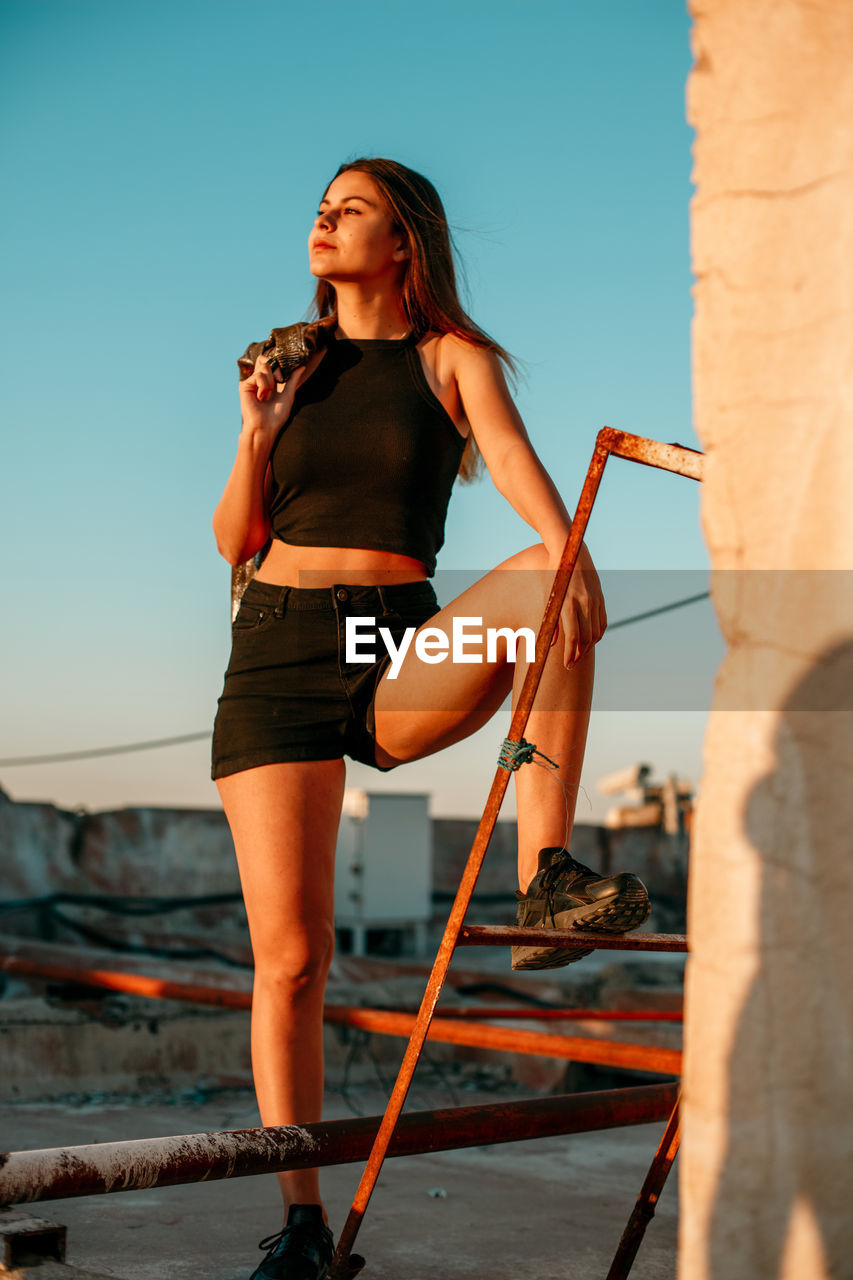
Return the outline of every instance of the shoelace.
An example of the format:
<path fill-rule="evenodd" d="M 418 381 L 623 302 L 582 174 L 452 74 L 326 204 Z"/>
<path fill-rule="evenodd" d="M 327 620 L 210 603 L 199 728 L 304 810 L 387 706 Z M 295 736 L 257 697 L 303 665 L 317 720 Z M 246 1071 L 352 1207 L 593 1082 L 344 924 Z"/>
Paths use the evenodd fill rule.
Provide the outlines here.
<path fill-rule="evenodd" d="M 320 1243 L 324 1238 L 324 1233 L 329 1230 L 322 1222 L 318 1224 L 300 1222 L 287 1225 L 279 1231 L 261 1241 L 258 1246 L 260 1250 L 266 1250 L 268 1258 L 278 1251 L 280 1244 L 293 1245 L 294 1257 L 298 1256 L 302 1260 L 312 1263 L 316 1261 L 320 1252 Z"/>
<path fill-rule="evenodd" d="M 553 895 L 561 878 L 566 875 L 564 889 L 568 890 L 575 881 L 584 875 L 594 875 L 591 869 L 580 863 L 572 857 L 568 851 L 564 851 L 554 857 L 551 863 L 540 875 L 540 886 L 546 891 L 546 911 L 550 914 L 552 926 L 556 928 Z"/>

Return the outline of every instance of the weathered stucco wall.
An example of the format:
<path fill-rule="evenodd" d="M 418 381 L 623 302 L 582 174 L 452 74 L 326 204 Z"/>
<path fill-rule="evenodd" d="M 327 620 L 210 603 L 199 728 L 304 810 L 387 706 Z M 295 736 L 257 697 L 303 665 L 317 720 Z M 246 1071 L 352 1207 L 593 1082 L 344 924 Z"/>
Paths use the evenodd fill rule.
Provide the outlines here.
<path fill-rule="evenodd" d="M 709 456 L 702 517 L 715 571 L 714 600 L 728 646 L 705 744 L 705 772 L 695 826 L 688 919 L 692 956 L 688 971 L 680 1280 L 836 1280 L 853 1275 L 849 1227 L 853 1188 L 853 890 L 851 884 L 853 741 L 853 501 L 853 3 L 842 0 L 692 0 L 694 64 L 688 87 L 688 118 L 696 130 L 692 243 L 695 276 L 694 383 L 696 429 Z"/>

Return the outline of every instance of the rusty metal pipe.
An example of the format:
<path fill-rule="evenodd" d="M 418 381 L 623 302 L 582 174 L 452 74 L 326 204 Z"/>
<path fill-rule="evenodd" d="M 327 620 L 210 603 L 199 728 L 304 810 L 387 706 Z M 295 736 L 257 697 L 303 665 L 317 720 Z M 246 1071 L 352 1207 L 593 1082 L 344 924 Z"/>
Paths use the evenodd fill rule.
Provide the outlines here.
<path fill-rule="evenodd" d="M 457 945 L 487 945 L 491 946 L 512 945 L 525 945 L 588 948 L 592 945 L 597 949 L 669 952 L 687 952 L 688 944 L 685 936 L 653 933 L 633 933 L 618 935 L 587 931 L 525 928 L 517 926 L 495 926 L 465 925 L 461 931 Z"/>
<path fill-rule="evenodd" d="M 439 1016 L 432 1018 L 427 1037 L 431 1042 L 448 1043 L 480 1048 L 593 1063 L 629 1069 L 675 1074 L 681 1071 L 681 1051 L 620 1041 L 599 1040 L 592 1037 L 575 1037 L 451 1020 Z M 325 1021 L 408 1038 L 417 1026 L 417 1015 L 398 1012 L 347 1007 L 337 1016 L 334 1008 L 326 1008 Z"/>
<path fill-rule="evenodd" d="M 231 1009 L 251 1009 L 252 992 L 203 984 L 183 982 L 123 971 L 90 968 L 12 954 L 0 954 L 0 971 L 21 976 L 37 977 L 89 987 L 138 995 L 148 998 L 173 1000 Z"/>
<path fill-rule="evenodd" d="M 37 955 L 28 939 L 21 950 L 0 952 L 0 972 L 26 977 L 36 977 L 77 985 L 132 994 L 154 999 L 167 999 L 230 1009 L 250 1009 L 252 991 L 234 986 L 182 981 L 120 970 L 112 970 L 69 963 L 51 957 L 52 948 L 45 948 L 45 956 Z M 592 943 L 599 949 L 678 951 L 687 950 L 686 939 L 680 935 L 637 933 L 618 936 L 580 931 L 548 931 L 547 937 L 513 926 L 464 926 L 456 945 L 515 945 L 519 942 L 583 947 Z M 491 1009 L 471 1007 L 468 1017 L 509 1016 L 494 1014 Z M 578 1011 L 575 1016 L 604 1017 L 604 1011 Z M 443 1016 L 460 1017 L 458 1010 L 442 1010 Z M 535 1016 L 525 1010 L 512 1016 Z M 618 1015 L 612 1011 L 607 1016 L 615 1021 Z M 631 1013 L 639 1020 L 642 1015 Z"/>
<path fill-rule="evenodd" d="M 680 1010 L 615 1010 L 603 1009 L 494 1006 L 453 1006 L 441 1009 L 442 1019 L 485 1020 L 593 1021 L 614 1022 L 624 1021 L 647 1022 L 667 1022 L 682 1023 L 684 1013 Z"/>
<path fill-rule="evenodd" d="M 615 1255 L 607 1276 L 607 1280 L 625 1280 L 629 1273 L 649 1223 L 654 1215 L 658 1200 L 679 1147 L 680 1137 L 679 1104 L 676 1100 L 663 1136 Z"/>
<path fill-rule="evenodd" d="M 598 440 L 602 441 L 613 456 L 676 473 L 699 481 L 703 479 L 705 458 L 702 453 L 678 444 L 667 444 L 611 428 L 604 427 L 598 434 Z"/>
<path fill-rule="evenodd" d="M 382 1162 L 401 1112 L 457 942 L 510 777 L 501 767 L 497 770 L 434 964 L 412 1036 L 375 1143 L 346 1220 L 330 1270 L 330 1280 L 344 1280 L 349 1273 L 348 1258 L 382 1166 Z M 571 576 L 574 570 L 607 459 L 611 452 L 699 479 L 703 463 L 700 455 L 677 445 L 664 445 L 605 427 L 598 434 L 572 526 L 564 548 L 537 638 L 534 662 L 529 666 L 512 719 L 508 737 L 518 742 L 523 735 L 543 671 Z"/>
<path fill-rule="evenodd" d="M 443 1015 L 432 1020 L 427 1037 L 432 1041 L 597 1063 L 607 1065 L 677 1074 L 680 1070 L 680 1057 L 675 1050 L 657 1050 L 651 1047 L 576 1037 L 570 1038 L 482 1025 L 481 1021 L 468 1022 Z M 248 1010 L 251 1006 L 251 993 L 171 982 L 135 974 L 77 969 L 73 966 L 47 965 L 12 957 L 10 964 L 0 963 L 7 971 L 53 977 L 62 980 L 154 997 L 186 1000 L 232 1009 Z M 380 1034 L 408 1038 L 416 1023 L 415 1015 L 405 1012 L 350 1006 L 325 1005 L 324 1021 L 329 1024 L 349 1026 Z"/>
<path fill-rule="evenodd" d="M 0 1154 L 0 1204 L 11 1204 L 166 1186 L 361 1161 L 368 1155 L 381 1121 L 379 1116 L 294 1126 L 198 1134 Z M 663 1119 L 672 1107 L 677 1088 L 672 1083 L 640 1087 L 409 1113 L 402 1117 L 388 1149 L 389 1156 L 402 1156 L 632 1125 Z"/>
<path fill-rule="evenodd" d="M 498 766 L 423 997 L 417 1020 L 380 1127 L 341 1234 L 331 1268 L 329 1280 L 345 1280 L 349 1273 L 348 1258 L 377 1180 L 405 1101 L 452 958 L 497 819 L 510 776 L 505 769 Z M 571 529 L 564 548 L 536 641 L 534 661 L 528 668 L 511 721 L 508 737 L 518 742 L 523 735 L 558 623 L 559 614 L 578 556 L 609 452 L 609 443 L 599 432 Z"/>

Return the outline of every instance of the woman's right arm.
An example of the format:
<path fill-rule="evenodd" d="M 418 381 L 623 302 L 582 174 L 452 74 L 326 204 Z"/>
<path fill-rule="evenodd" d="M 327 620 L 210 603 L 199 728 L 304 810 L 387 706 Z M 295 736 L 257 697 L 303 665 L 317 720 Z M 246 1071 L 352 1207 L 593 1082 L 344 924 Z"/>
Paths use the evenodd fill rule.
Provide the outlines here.
<path fill-rule="evenodd" d="M 285 384 L 276 383 L 265 358 L 259 357 L 252 375 L 240 383 L 242 424 L 235 463 L 213 517 L 213 528 L 219 553 L 233 566 L 249 559 L 264 546 L 269 534 L 268 496 L 265 490 L 265 480 L 270 453 L 279 430 L 291 412 L 295 392 L 305 374 L 305 369 L 298 369 Z"/>

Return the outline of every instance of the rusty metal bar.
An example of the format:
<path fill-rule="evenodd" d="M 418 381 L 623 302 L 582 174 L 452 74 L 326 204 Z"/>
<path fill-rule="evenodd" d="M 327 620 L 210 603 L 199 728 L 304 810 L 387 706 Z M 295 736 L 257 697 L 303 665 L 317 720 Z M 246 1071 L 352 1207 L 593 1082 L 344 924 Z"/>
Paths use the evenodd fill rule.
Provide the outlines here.
<path fill-rule="evenodd" d="M 516 1007 L 496 1006 L 454 1006 L 441 1009 L 442 1019 L 480 1019 L 557 1021 L 566 1020 L 617 1022 L 621 1021 L 682 1023 L 684 1013 L 680 1010 L 613 1010 L 603 1009 Z"/>
<path fill-rule="evenodd" d="M 509 773 L 498 767 L 435 960 L 411 1038 L 375 1142 L 338 1242 L 328 1280 L 345 1280 L 350 1272 L 348 1259 L 378 1177 L 396 1125 L 400 1116 L 454 952 L 508 784 Z M 534 662 L 529 666 L 511 722 L 508 737 L 516 742 L 522 738 L 541 678 L 565 595 L 573 572 L 608 457 L 610 453 L 700 479 L 703 466 L 701 456 L 678 445 L 665 445 L 606 427 L 599 431 L 576 511 L 537 636 Z"/>
<path fill-rule="evenodd" d="M 618 457 L 682 475 L 700 481 L 704 478 L 704 454 L 690 448 L 673 443 L 667 444 L 611 428 L 603 428 L 598 437 L 598 441 L 603 439 L 610 453 Z"/>
<path fill-rule="evenodd" d="M 37 977 L 95 988 L 139 995 L 148 998 L 169 999 L 230 1009 L 251 1009 L 251 991 L 193 983 L 182 982 L 140 974 L 79 966 L 20 955 L 0 954 L 0 971 L 21 976 Z"/>
<path fill-rule="evenodd" d="M 252 980 L 251 964 L 237 966 L 189 962 L 183 959 L 170 959 L 143 953 L 118 952 L 105 946 L 50 941 L 0 931 L 0 968 L 17 965 L 25 961 L 120 974 L 134 974 L 152 978 L 240 991 L 250 989 Z M 113 965 L 120 965 L 120 969 L 113 969 Z"/>
<path fill-rule="evenodd" d="M 181 1000 L 237 1010 L 251 1009 L 252 992 L 180 983 L 141 975 L 52 964 L 16 957 L 0 957 L 0 970 L 24 975 L 46 977 L 81 985 L 142 995 L 146 997 Z M 507 1044 L 487 1044 L 485 1037 L 480 1035 L 480 1018 L 585 1018 L 603 1020 L 678 1021 L 682 1014 L 633 1011 L 623 1013 L 592 1010 L 553 1011 L 549 1010 L 470 1008 L 443 1010 L 430 1031 L 429 1038 L 441 1042 L 467 1044 L 477 1047 L 507 1048 L 520 1052 L 537 1052 Z M 381 1034 L 409 1037 L 415 1017 L 407 1012 L 328 1004 L 324 1008 L 324 1021 L 331 1024 L 353 1026 Z M 461 1014 L 476 1020 L 462 1031 Z M 454 1021 L 453 1032 L 447 1028 L 447 1021 Z M 604 1042 L 590 1041 L 592 1045 L 599 1046 Z"/>
<path fill-rule="evenodd" d="M 607 1276 L 607 1280 L 623 1280 L 627 1277 L 643 1239 L 647 1225 L 653 1216 L 663 1187 L 678 1150 L 680 1139 L 679 1102 L 677 1098 L 663 1136 L 617 1250 Z"/>
<path fill-rule="evenodd" d="M 506 770 L 498 766 L 490 791 L 430 975 L 417 1019 L 382 1122 L 339 1239 L 328 1280 L 346 1280 L 349 1273 L 348 1259 L 403 1107 L 427 1034 L 497 819 L 510 776 Z M 609 452 L 609 441 L 599 432 L 572 526 L 563 551 L 536 641 L 534 662 L 529 665 L 507 736 L 517 742 L 522 737 L 541 678 L 566 592 L 575 566 Z"/>
<path fill-rule="evenodd" d="M 0 1204 L 14 1204 L 174 1185 L 361 1161 L 368 1155 L 381 1119 L 376 1116 L 303 1125 L 196 1134 L 12 1153 L 0 1156 Z M 669 1083 L 613 1090 L 408 1113 L 402 1117 L 388 1149 L 389 1156 L 401 1156 L 648 1123 L 668 1116 L 677 1088 Z"/>
<path fill-rule="evenodd" d="M 667 952 L 684 952 L 688 950 L 686 936 L 649 933 L 632 933 L 617 935 L 577 930 L 572 931 L 548 930 L 515 926 L 467 926 L 462 927 L 457 946 L 474 945 L 532 945 L 541 946 L 589 948 L 591 944 L 597 949 Z"/>
<path fill-rule="evenodd" d="M 467 1023 L 459 1018 L 442 1015 L 432 1020 L 427 1036 L 431 1041 L 526 1054 L 547 1056 L 643 1070 L 677 1074 L 680 1070 L 680 1056 L 677 1051 L 580 1037 L 571 1038 L 486 1026 L 479 1020 Z M 12 972 L 51 977 L 61 980 L 153 997 L 184 1000 L 232 1009 L 248 1010 L 251 1006 L 251 993 L 171 982 L 135 974 L 79 969 L 66 965 L 53 965 L 12 957 L 9 966 L 0 959 L 0 967 Z M 415 1024 L 415 1015 L 406 1012 L 350 1006 L 325 1005 L 324 1020 L 328 1024 L 356 1027 L 374 1033 L 409 1038 Z M 511 1012 L 503 1016 L 525 1016 L 528 1010 Z M 479 1016 L 496 1017 L 493 1011 L 481 1010 Z"/>
<path fill-rule="evenodd" d="M 574 1037 L 473 1023 L 469 1024 L 436 1016 L 431 1021 L 428 1031 L 429 1041 L 594 1063 L 622 1068 L 676 1074 L 681 1070 L 681 1050 L 616 1041 L 601 1040 L 590 1037 Z M 325 1021 L 403 1037 L 409 1037 L 417 1027 L 417 1017 L 413 1014 L 369 1009 L 345 1008 L 336 1017 L 336 1009 L 327 1007 Z"/>
<path fill-rule="evenodd" d="M 27 939 L 20 951 L 3 951 L 9 940 L 3 939 L 0 943 L 0 972 L 27 977 L 36 977 L 77 985 L 138 995 L 154 999 L 167 999 L 237 1010 L 251 1008 L 251 990 L 235 987 L 182 981 L 120 970 L 113 970 L 68 963 L 65 958 L 56 959 L 50 954 L 58 948 L 35 948 Z M 520 942 L 543 945 L 588 947 L 591 943 L 599 949 L 644 950 L 676 952 L 688 950 L 684 936 L 647 933 L 641 934 L 611 935 L 581 931 L 548 931 L 547 935 L 513 926 L 464 926 L 456 945 L 515 945 Z M 471 1007 L 470 1017 L 495 1016 L 490 1009 Z M 605 1011 L 578 1011 L 577 1016 L 603 1017 Z M 444 1016 L 460 1017 L 458 1010 L 442 1010 Z M 608 1018 L 617 1020 L 616 1012 L 608 1012 Z M 638 1021 L 641 1015 L 631 1013 Z M 515 1016 L 528 1016 L 526 1011 Z"/>

